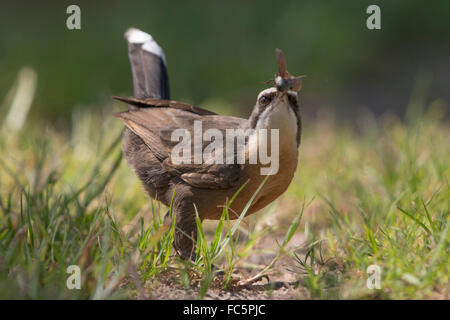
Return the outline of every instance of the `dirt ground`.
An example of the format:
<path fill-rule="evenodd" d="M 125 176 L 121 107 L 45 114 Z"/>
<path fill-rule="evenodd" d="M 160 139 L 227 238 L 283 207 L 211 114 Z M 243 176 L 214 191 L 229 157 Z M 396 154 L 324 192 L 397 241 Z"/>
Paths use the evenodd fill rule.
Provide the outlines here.
<path fill-rule="evenodd" d="M 216 276 L 205 296 L 204 299 L 236 300 L 251 299 L 261 300 L 270 299 L 310 299 L 309 293 L 305 289 L 298 285 L 299 274 L 295 272 L 296 266 L 292 259 L 288 257 L 283 257 L 278 260 L 273 269 L 268 273 L 268 278 L 264 278 L 250 285 L 242 286 L 236 286 L 238 280 L 247 279 L 257 274 L 264 266 L 268 265 L 275 256 L 276 243 L 274 236 L 268 236 L 256 246 L 255 253 L 252 254 L 239 264 L 234 271 L 231 283 L 227 289 L 223 289 L 223 284 L 221 276 Z M 154 299 L 196 299 L 199 297 L 200 283 L 191 282 L 191 288 L 186 289 L 176 277 L 169 273 L 166 276 L 160 277 L 156 280 L 149 280 L 145 285 L 145 291 L 151 294 L 145 298 Z M 304 240 L 303 234 L 298 234 L 293 237 L 290 247 L 297 245 Z M 282 237 L 278 241 L 282 241 Z"/>
<path fill-rule="evenodd" d="M 305 299 L 306 297 L 301 295 L 300 291 L 292 284 L 272 281 L 269 285 L 257 284 L 238 289 L 225 290 L 217 288 L 210 288 L 205 297 L 205 299 L 218 300 L 242 300 L 251 299 L 255 300 L 276 299 Z M 149 298 L 154 299 L 181 299 L 198 299 L 198 292 L 191 289 L 189 290 L 184 289 L 181 285 L 167 284 L 161 283 L 155 287 L 157 294 L 154 294 Z M 275 288 L 271 290 L 270 284 L 272 284 Z"/>

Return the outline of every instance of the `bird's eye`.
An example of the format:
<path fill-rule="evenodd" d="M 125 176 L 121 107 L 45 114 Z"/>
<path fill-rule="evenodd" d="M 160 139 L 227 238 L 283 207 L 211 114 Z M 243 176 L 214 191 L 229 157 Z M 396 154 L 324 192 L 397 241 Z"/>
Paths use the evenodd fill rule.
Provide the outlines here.
<path fill-rule="evenodd" d="M 260 96 L 259 103 L 261 106 L 265 106 L 271 102 L 271 98 L 267 96 L 262 96 L 261 98 Z"/>

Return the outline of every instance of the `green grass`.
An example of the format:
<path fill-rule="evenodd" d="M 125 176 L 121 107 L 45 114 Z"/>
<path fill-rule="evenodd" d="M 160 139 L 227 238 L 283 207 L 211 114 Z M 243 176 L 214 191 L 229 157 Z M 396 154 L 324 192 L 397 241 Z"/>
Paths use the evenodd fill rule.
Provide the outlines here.
<path fill-rule="evenodd" d="M 449 124 L 443 119 L 445 111 L 437 102 L 423 111 L 412 106 L 404 122 L 389 114 L 377 120 L 369 116 L 362 117 L 356 125 L 345 125 L 326 113 L 313 120 L 306 117 L 298 170 L 288 192 L 262 212 L 244 219 L 246 208 L 237 221 L 230 221 L 228 207 L 224 208 L 220 222 L 198 224 L 197 259 L 194 263 L 177 258 L 171 245 L 175 229 L 173 217 L 164 225 L 163 216 L 167 210 L 156 202 L 149 200 L 132 172 L 121 158 L 120 144 L 121 124 L 110 116 L 111 110 L 106 110 L 103 116 L 90 113 L 74 113 L 72 132 L 56 132 L 49 124 L 32 122 L 19 134 L 3 133 L 0 137 L 0 298 L 72 298 L 91 299 L 120 298 L 158 298 L 157 282 L 167 279 L 188 289 L 193 287 L 199 298 L 204 298 L 210 288 L 236 289 L 235 275 L 246 269 L 253 275 L 272 274 L 276 279 L 276 271 L 287 272 L 296 279 L 300 298 L 373 298 L 394 299 L 449 298 L 449 276 L 450 272 L 449 231 L 450 192 L 449 183 L 450 164 Z M 371 290 L 366 287 L 367 267 L 373 264 L 381 266 L 381 290 Z M 66 268 L 77 264 L 81 270 L 81 290 L 68 290 Z M 265 265 L 252 265 L 249 258 L 256 255 L 267 256 Z M 281 259 L 290 266 L 286 269 L 278 264 Z M 274 245 L 267 249 L 264 244 L 268 241 Z"/>

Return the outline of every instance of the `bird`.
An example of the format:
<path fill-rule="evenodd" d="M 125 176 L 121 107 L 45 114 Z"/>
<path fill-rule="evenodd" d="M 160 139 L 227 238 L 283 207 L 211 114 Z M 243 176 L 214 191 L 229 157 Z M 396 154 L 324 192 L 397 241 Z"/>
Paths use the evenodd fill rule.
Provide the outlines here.
<path fill-rule="evenodd" d="M 257 96 L 256 102 L 248 119 L 237 117 L 220 115 L 205 109 L 170 99 L 169 78 L 166 58 L 162 49 L 150 34 L 135 28 L 130 28 L 125 33 L 133 83 L 133 97 L 112 97 L 127 104 L 129 109 L 113 114 L 125 124 L 123 136 L 122 149 L 124 157 L 141 182 L 149 197 L 171 207 L 175 218 L 175 230 L 173 246 L 181 258 L 194 259 L 197 233 L 196 216 L 203 222 L 205 219 L 216 220 L 221 219 L 224 206 L 237 194 L 229 207 L 230 219 L 236 219 L 259 188 L 245 216 L 255 213 L 265 207 L 279 197 L 289 186 L 297 169 L 298 159 L 298 151 L 301 140 L 302 125 L 298 100 L 298 93 L 301 89 L 303 76 L 295 77 L 288 73 L 284 54 L 280 49 L 276 49 L 278 72 L 271 81 L 273 85 L 261 91 Z M 171 134 L 176 130 L 181 128 L 193 134 L 195 123 L 201 121 L 203 129 L 214 129 L 225 136 L 228 129 L 250 130 L 251 134 L 245 140 L 245 147 L 250 148 L 250 142 L 258 130 L 277 130 L 279 136 L 278 147 L 278 170 L 269 176 L 261 174 L 264 165 L 260 163 L 248 163 L 249 149 L 245 153 L 245 162 L 215 163 L 208 161 L 185 163 L 174 161 L 173 151 L 178 141 L 173 141 Z M 203 141 L 199 151 L 203 151 L 208 143 Z M 211 153 L 225 153 L 224 147 Z"/>

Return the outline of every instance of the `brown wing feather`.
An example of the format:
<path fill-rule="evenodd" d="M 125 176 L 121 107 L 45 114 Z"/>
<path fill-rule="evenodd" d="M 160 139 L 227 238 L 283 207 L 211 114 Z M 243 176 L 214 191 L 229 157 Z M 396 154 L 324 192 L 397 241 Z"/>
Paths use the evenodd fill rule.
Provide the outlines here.
<path fill-rule="evenodd" d="M 127 98 L 123 97 L 113 96 L 112 98 L 126 103 L 132 105 L 142 108 L 155 107 L 161 107 L 172 108 L 190 112 L 200 115 L 216 115 L 216 113 L 185 103 L 172 100 L 154 99 L 152 98 L 140 99 L 132 97 Z"/>
<path fill-rule="evenodd" d="M 159 107 L 155 106 L 154 108 L 142 108 L 114 114 L 116 117 L 120 118 L 131 131 L 141 138 L 152 153 L 161 163 L 162 168 L 170 175 L 181 179 L 187 183 L 198 188 L 217 189 L 225 189 L 233 187 L 238 181 L 241 176 L 242 169 L 241 165 L 214 164 L 209 165 L 203 164 L 178 164 L 172 163 L 170 156 L 173 147 L 178 143 L 171 140 L 171 132 L 176 129 L 180 128 L 184 128 L 190 132 L 193 138 L 193 128 L 194 120 L 202 120 L 203 130 L 214 128 L 220 129 L 225 137 L 225 128 L 234 128 L 245 127 L 247 123 L 246 119 L 213 115 L 207 116 L 201 116 L 195 112 L 189 111 L 176 107 L 169 106 L 165 107 Z M 211 142 L 203 141 L 203 148 Z"/>

